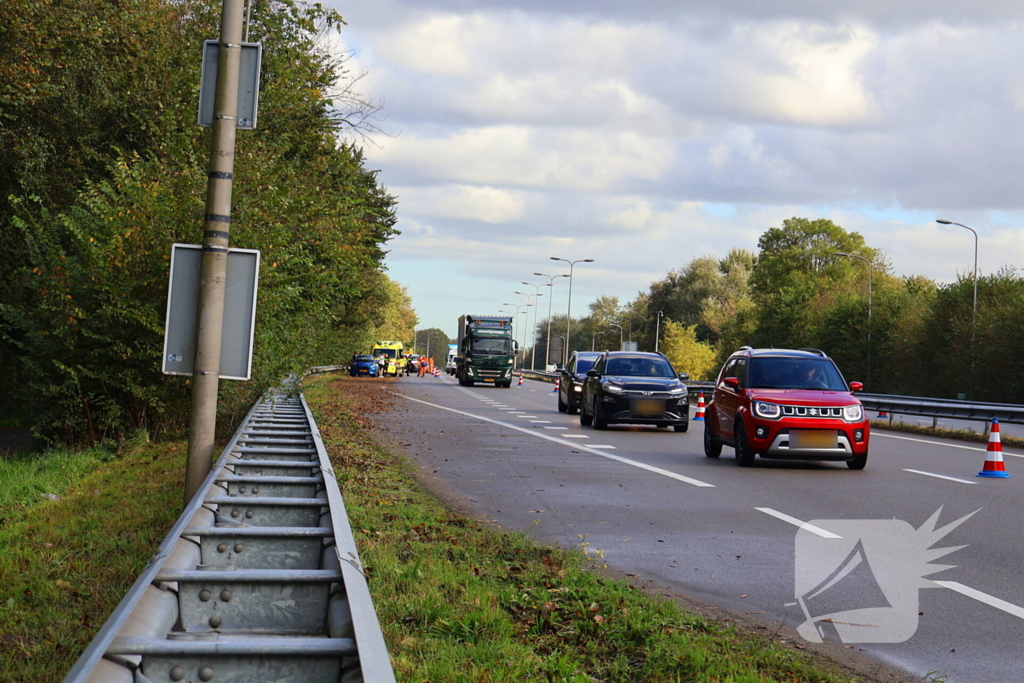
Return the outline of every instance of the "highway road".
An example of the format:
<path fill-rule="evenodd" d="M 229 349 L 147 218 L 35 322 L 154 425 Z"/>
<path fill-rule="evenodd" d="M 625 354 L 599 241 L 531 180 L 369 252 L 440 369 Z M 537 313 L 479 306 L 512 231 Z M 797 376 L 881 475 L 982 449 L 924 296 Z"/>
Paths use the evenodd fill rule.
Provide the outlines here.
<path fill-rule="evenodd" d="M 877 627 L 904 641 L 882 644 L 860 643 L 848 648 L 915 676 L 966 683 L 1004 683 L 1024 679 L 1024 579 L 1020 567 L 1024 552 L 1020 501 L 1024 491 L 1024 452 L 1006 447 L 1004 454 L 1010 479 L 977 479 L 985 458 L 985 446 L 875 430 L 871 437 L 871 456 L 865 471 L 850 471 L 843 463 L 759 462 L 754 468 L 738 468 L 728 446 L 718 460 L 703 456 L 701 423 L 693 421 L 687 434 L 647 427 L 613 426 L 604 432 L 580 425 L 577 417 L 558 413 L 552 385 L 531 381 L 507 390 L 489 386 L 461 387 L 450 377 L 395 380 L 390 436 L 468 512 L 551 543 L 584 548 L 612 569 L 671 592 L 728 609 L 742 618 L 789 632 L 806 620 L 794 588 L 798 568 L 820 575 L 823 559 L 813 538 L 850 537 L 850 529 L 865 529 L 864 544 L 876 586 L 884 582 L 886 595 L 918 568 L 925 547 L 965 547 L 933 562 L 956 566 L 932 575 L 921 591 L 903 589 Z M 941 508 L 937 528 L 974 513 L 940 540 L 916 532 Z M 903 520 L 898 522 L 849 523 L 835 520 Z M 842 609 L 866 606 L 846 601 Z M 902 619 L 903 632 L 890 625 Z M 798 530 L 804 539 L 797 549 Z"/>

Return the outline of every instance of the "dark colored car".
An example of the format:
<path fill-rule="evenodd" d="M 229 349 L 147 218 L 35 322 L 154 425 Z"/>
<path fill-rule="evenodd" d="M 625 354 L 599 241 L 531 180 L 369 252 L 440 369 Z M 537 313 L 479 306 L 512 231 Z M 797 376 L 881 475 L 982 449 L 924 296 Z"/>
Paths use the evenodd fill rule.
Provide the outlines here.
<path fill-rule="evenodd" d="M 719 373 L 712 399 L 706 409 L 704 443 L 706 456 L 718 458 L 724 444 L 734 447 L 738 465 L 751 466 L 756 458 L 843 461 L 852 469 L 863 469 L 867 463 L 870 429 L 866 414 L 860 402 L 852 393 L 864 388 L 860 382 L 846 382 L 833 361 L 821 350 L 754 349 L 745 346 L 729 358 Z"/>
<path fill-rule="evenodd" d="M 378 377 L 378 365 L 376 359 L 370 355 L 356 354 L 349 363 L 349 372 L 350 376 L 363 376 Z"/>
<path fill-rule="evenodd" d="M 677 373 L 666 357 L 658 353 L 626 352 L 602 352 L 588 372 L 581 394 L 580 423 L 585 426 L 593 425 L 596 429 L 604 429 L 611 423 L 655 425 L 659 427 L 673 426 L 676 431 L 684 432 L 688 430 L 689 414 L 688 391 L 682 380 L 688 379 L 688 375 Z"/>
<path fill-rule="evenodd" d="M 576 414 L 580 407 L 583 385 L 586 379 L 586 373 L 592 368 L 594 363 L 602 354 L 598 352 L 583 352 L 575 351 L 570 357 L 568 364 L 560 370 L 558 398 L 558 412 L 567 412 L 571 414 Z"/>

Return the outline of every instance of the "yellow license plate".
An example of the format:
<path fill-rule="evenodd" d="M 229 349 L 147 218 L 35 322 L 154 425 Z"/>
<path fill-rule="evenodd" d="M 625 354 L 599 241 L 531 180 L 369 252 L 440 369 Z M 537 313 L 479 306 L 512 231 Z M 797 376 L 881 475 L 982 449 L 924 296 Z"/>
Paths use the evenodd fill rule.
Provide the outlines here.
<path fill-rule="evenodd" d="M 837 432 L 832 430 L 790 430 L 789 436 L 790 448 L 799 449 L 834 449 L 838 447 Z"/>
<path fill-rule="evenodd" d="M 486 379 L 484 379 L 484 382 L 494 382 L 494 379 L 490 378 Z"/>
<path fill-rule="evenodd" d="M 665 414 L 665 401 L 661 399 L 635 399 L 631 401 L 630 411 L 632 415 L 640 417 L 661 416 Z"/>

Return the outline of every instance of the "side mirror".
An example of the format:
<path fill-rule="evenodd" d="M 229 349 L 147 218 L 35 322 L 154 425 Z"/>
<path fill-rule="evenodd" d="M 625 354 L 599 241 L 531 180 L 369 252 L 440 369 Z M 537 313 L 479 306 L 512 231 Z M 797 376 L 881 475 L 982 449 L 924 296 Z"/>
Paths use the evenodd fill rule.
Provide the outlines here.
<path fill-rule="evenodd" d="M 859 392 L 863 390 L 863 383 L 854 381 L 849 383 L 850 389 L 853 392 Z"/>
<path fill-rule="evenodd" d="M 739 379 L 735 377 L 726 377 L 723 381 L 725 385 L 733 389 L 739 389 L 740 385 Z"/>
<path fill-rule="evenodd" d="M 677 377 L 681 380 L 689 380 L 690 376 L 686 373 L 678 373 Z"/>
<path fill-rule="evenodd" d="M 597 377 L 600 375 L 594 370 L 588 370 L 586 374 L 587 377 Z"/>

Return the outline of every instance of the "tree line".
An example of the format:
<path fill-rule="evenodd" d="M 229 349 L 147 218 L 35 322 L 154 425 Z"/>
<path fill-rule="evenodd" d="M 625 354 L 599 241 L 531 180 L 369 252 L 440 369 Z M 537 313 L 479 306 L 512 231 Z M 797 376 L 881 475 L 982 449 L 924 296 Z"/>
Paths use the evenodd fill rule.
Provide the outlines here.
<path fill-rule="evenodd" d="M 0 238 L 6 250 L 0 265 L 0 412 L 31 421 L 40 438 L 70 443 L 117 439 L 140 428 L 155 434 L 181 430 L 187 419 L 188 379 L 160 374 L 170 244 L 201 242 L 210 131 L 195 124 L 203 40 L 218 37 L 221 2 L 213 0 L 125 0 L 115 3 L 62 3 L 58 11 L 46 0 L 12 0 L 0 5 L 0 42 L 12 48 L 0 52 Z M 386 242 L 396 234 L 395 198 L 382 186 L 353 141 L 372 127 L 373 105 L 358 96 L 346 57 L 327 50 L 327 34 L 344 23 L 340 15 L 319 5 L 286 0 L 252 0 L 248 40 L 263 44 L 258 130 L 238 133 L 230 244 L 262 251 L 252 382 L 221 382 L 221 417 L 228 423 L 268 386 L 305 366 L 334 363 L 368 347 L 376 337 L 411 338 L 417 319 L 409 296 L 383 269 Z"/>
<path fill-rule="evenodd" d="M 654 350 L 657 332 L 659 349 L 693 379 L 713 379 L 724 360 L 740 346 L 821 349 L 833 357 L 848 380 L 863 381 L 868 392 L 952 398 L 964 397 L 977 401 L 1024 403 L 1024 360 L 1019 351 L 1024 322 L 1024 279 L 1010 266 L 977 279 L 977 304 L 975 308 L 973 274 L 966 270 L 950 283 L 939 283 L 921 276 L 897 276 L 882 250 L 867 245 L 863 237 L 828 220 L 793 217 L 761 234 L 756 252 L 737 248 L 722 257 L 698 256 L 623 303 L 615 296 L 601 296 L 590 305 L 588 315 L 572 321 L 570 349 L 618 349 L 620 332 L 615 323 L 644 350 Z M 552 335 L 565 335 L 565 315 L 552 318 Z M 536 343 L 539 351 L 545 346 L 546 320 L 537 327 Z"/>

